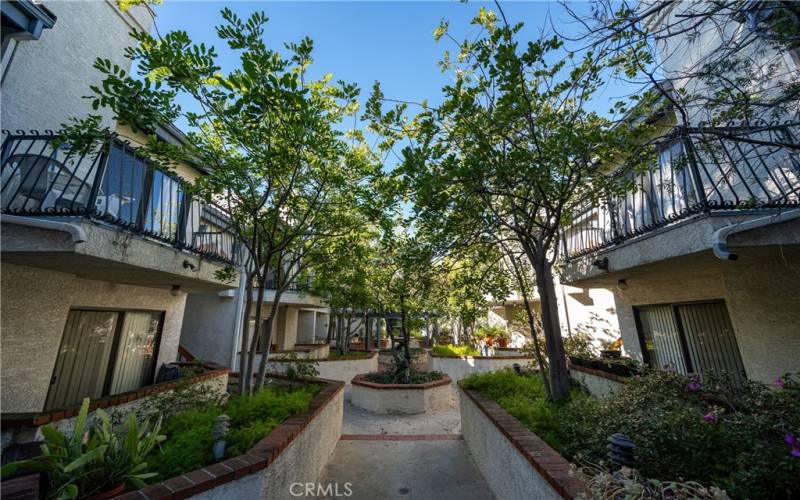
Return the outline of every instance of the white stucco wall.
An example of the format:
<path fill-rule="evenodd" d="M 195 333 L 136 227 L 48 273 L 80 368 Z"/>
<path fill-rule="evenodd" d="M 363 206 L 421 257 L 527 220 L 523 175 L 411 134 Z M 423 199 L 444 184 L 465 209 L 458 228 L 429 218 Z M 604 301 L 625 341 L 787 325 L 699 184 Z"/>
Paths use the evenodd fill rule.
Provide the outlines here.
<path fill-rule="evenodd" d="M 184 317 L 180 339 L 181 345 L 198 358 L 205 361 L 212 361 L 224 366 L 230 366 L 233 352 L 233 343 L 236 339 L 235 330 L 237 323 L 237 298 L 213 293 L 194 293 L 187 296 Z"/>
<path fill-rule="evenodd" d="M 124 57 L 124 50 L 134 40 L 128 35 L 133 27 L 148 31 L 153 21 L 148 7 L 138 6 L 123 14 L 112 0 L 100 0 L 89 2 L 45 1 L 44 5 L 58 17 L 53 28 L 44 30 L 39 40 L 18 43 L 2 84 L 2 118 L 3 128 L 14 130 L 19 129 L 57 130 L 61 124 L 73 117 L 82 117 L 90 113 L 102 115 L 107 126 L 113 126 L 111 110 L 91 110 L 91 101 L 82 98 L 90 93 L 89 86 L 101 84 L 102 74 L 92 66 L 96 58 L 109 59 L 127 71 L 131 62 Z"/>
<path fill-rule="evenodd" d="M 494 423 L 465 395 L 460 396 L 461 429 L 466 443 L 477 466 L 497 499 L 521 499 L 558 500 L 562 498 L 517 449 L 496 427 Z"/>
<path fill-rule="evenodd" d="M 518 364 L 523 367 L 531 365 L 534 361 L 532 357 L 523 359 L 504 356 L 492 358 L 470 357 L 447 357 L 431 355 L 429 359 L 429 370 L 438 371 L 444 373 L 450 377 L 454 385 L 460 380 L 470 375 L 477 373 L 483 373 L 495 371 L 505 368 L 513 367 L 514 364 Z"/>
<path fill-rule="evenodd" d="M 351 381 L 355 375 L 378 371 L 378 358 L 377 351 L 370 356 L 361 358 L 337 360 L 338 359 L 318 360 L 318 364 L 319 378 L 343 381 L 347 384 L 347 390 L 348 396 Z M 267 364 L 267 371 L 271 373 L 285 373 L 289 364 L 285 362 L 269 361 Z"/>
<path fill-rule="evenodd" d="M 583 371 L 573 366 L 569 369 L 571 378 L 579 382 L 593 395 L 599 397 L 605 397 L 618 390 L 623 384 L 613 380 Z"/>
<path fill-rule="evenodd" d="M 4 263 L 2 267 L 1 307 L 2 341 L 2 409 L 4 413 L 39 412 L 43 410 L 68 313 L 71 308 L 137 309 L 142 310 L 166 311 L 156 367 L 176 359 L 186 297 L 184 293 L 174 297 L 167 288 L 151 288 L 75 278 L 74 275 L 36 268 Z"/>
<path fill-rule="evenodd" d="M 384 414 L 416 414 L 439 411 L 449 408 L 452 403 L 452 391 L 449 384 L 421 389 L 377 389 L 358 384 L 352 384 L 351 391 L 351 400 L 353 405 L 375 413 Z"/>
<path fill-rule="evenodd" d="M 341 390 L 299 435 L 290 444 L 269 467 L 257 473 L 248 475 L 241 479 L 227 483 L 192 497 L 196 499 L 223 500 L 264 499 L 268 500 L 297 498 L 292 496 L 290 488 L 293 483 L 316 482 L 322 470 L 330 458 L 340 438 L 343 414 L 343 393 Z"/>
<path fill-rule="evenodd" d="M 744 253 L 740 260 L 732 262 L 715 261 L 712 257 L 687 257 L 680 263 L 653 268 L 648 272 L 640 272 L 626 280 L 626 289 L 614 291 L 619 319 L 627 354 L 642 360 L 634 315 L 633 306 L 724 299 L 741 356 L 748 378 L 770 384 L 782 373 L 800 371 L 800 277 L 800 262 L 796 254 L 784 253 L 784 259 L 777 250 L 772 258 Z"/>

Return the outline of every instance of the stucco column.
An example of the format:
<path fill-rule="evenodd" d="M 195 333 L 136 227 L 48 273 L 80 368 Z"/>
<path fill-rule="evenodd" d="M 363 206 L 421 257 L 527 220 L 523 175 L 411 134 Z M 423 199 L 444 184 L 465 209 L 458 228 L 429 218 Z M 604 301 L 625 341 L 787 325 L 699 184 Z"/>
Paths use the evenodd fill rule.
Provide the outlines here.
<path fill-rule="evenodd" d="M 290 350 L 294 349 L 297 339 L 298 314 L 299 310 L 293 307 L 287 307 L 285 310 L 285 315 L 284 332 L 282 350 Z"/>

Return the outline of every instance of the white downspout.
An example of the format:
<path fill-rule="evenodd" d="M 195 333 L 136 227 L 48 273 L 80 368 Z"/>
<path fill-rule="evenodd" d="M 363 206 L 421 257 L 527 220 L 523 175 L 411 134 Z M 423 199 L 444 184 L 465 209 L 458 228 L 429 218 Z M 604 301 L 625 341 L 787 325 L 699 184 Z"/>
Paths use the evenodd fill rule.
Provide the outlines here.
<path fill-rule="evenodd" d="M 31 227 L 49 230 L 60 231 L 70 234 L 73 243 L 82 243 L 87 240 L 87 236 L 83 228 L 78 225 L 46 219 L 9 215 L 4 214 L 0 219 L 4 222 Z"/>
<path fill-rule="evenodd" d="M 734 260 L 738 259 L 738 255 L 730 252 L 727 246 L 727 241 L 728 237 L 734 234 L 762 227 L 771 224 L 800 218 L 800 208 L 791 210 L 768 216 L 728 225 L 714 232 L 711 239 L 713 252 L 716 257 L 723 260 Z"/>

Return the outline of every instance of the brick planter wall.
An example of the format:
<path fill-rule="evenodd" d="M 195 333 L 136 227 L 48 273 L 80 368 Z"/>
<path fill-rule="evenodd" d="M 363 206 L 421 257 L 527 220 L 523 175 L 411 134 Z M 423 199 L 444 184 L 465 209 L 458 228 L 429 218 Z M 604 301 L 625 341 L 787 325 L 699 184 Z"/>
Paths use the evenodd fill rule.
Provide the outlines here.
<path fill-rule="evenodd" d="M 481 473 L 498 499 L 573 499 L 585 490 L 585 483 L 573 474 L 569 462 L 494 401 L 475 391 L 463 389 L 460 400 L 462 435 Z"/>
<path fill-rule="evenodd" d="M 191 472 L 117 497 L 122 500 L 167 499 L 192 498 L 222 500 L 242 500 L 254 498 L 269 499 L 281 499 L 292 498 L 290 488 L 293 483 L 315 482 L 333 452 L 341 433 L 343 409 L 343 382 L 317 379 L 327 385 L 313 399 L 306 414 L 291 416 L 274 429 L 247 453 Z"/>
<path fill-rule="evenodd" d="M 92 400 L 89 405 L 90 415 L 98 408 L 123 415 L 138 410 L 150 400 L 185 386 L 200 385 L 206 387 L 206 392 L 223 395 L 227 389 L 229 369 L 210 362 L 203 365 L 208 371 L 195 376 L 166 381 L 141 388 L 136 390 Z M 44 440 L 40 430 L 43 425 L 51 424 L 63 432 L 70 432 L 80 409 L 80 405 L 34 414 L 2 414 L 2 448 L 15 444 L 21 444 Z"/>
<path fill-rule="evenodd" d="M 445 375 L 441 380 L 420 384 L 380 384 L 368 381 L 363 375 L 358 375 L 352 379 L 351 401 L 353 405 L 375 413 L 386 414 L 417 414 L 449 408 L 452 404 L 451 379 Z"/>

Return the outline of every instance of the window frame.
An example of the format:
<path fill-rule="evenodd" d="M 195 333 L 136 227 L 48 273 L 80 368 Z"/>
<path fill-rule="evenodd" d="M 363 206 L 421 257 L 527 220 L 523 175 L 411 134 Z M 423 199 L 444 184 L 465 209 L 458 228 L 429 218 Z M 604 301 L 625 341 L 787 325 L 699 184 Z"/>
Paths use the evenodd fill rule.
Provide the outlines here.
<path fill-rule="evenodd" d="M 728 321 L 730 321 L 730 315 L 728 311 L 727 304 L 724 299 L 710 299 L 708 300 L 701 300 L 674 302 L 657 303 L 637 304 L 632 306 L 636 331 L 643 362 L 652 367 L 662 369 L 651 358 L 650 353 L 647 347 L 640 314 L 641 308 L 654 307 L 658 306 L 662 307 L 667 306 L 670 308 L 676 327 L 683 357 L 684 365 L 688 374 L 695 375 L 702 375 L 691 356 L 690 350 L 685 328 L 679 312 L 679 307 L 689 305 L 699 305 L 722 304 L 728 317 Z M 735 331 L 731 331 L 735 342 L 736 351 L 743 366 L 743 358 L 736 338 Z M 745 369 L 741 379 L 745 380 L 749 379 Z"/>
<path fill-rule="evenodd" d="M 143 386 L 153 385 L 158 369 L 158 359 L 160 354 L 161 342 L 166 316 L 166 310 L 142 309 L 123 309 L 111 307 L 82 307 L 70 307 L 67 317 L 74 312 L 88 312 L 99 311 L 117 313 L 117 318 L 113 334 L 112 345 L 109 355 L 108 365 L 103 376 L 103 389 L 100 398 L 118 395 L 110 393 L 114 375 L 117 365 L 118 352 L 126 314 L 138 312 L 149 313 L 157 313 L 159 317 L 159 324 L 154 339 L 153 366 L 148 376 L 149 384 Z M 62 330 L 61 338 L 59 344 L 59 350 L 54 361 L 47 393 L 45 397 L 45 402 L 49 401 L 54 388 L 53 379 L 56 375 L 55 371 L 58 365 L 58 357 L 66 335 L 65 329 L 67 322 L 65 321 Z M 45 411 L 53 411 L 59 408 L 45 408 Z"/>

